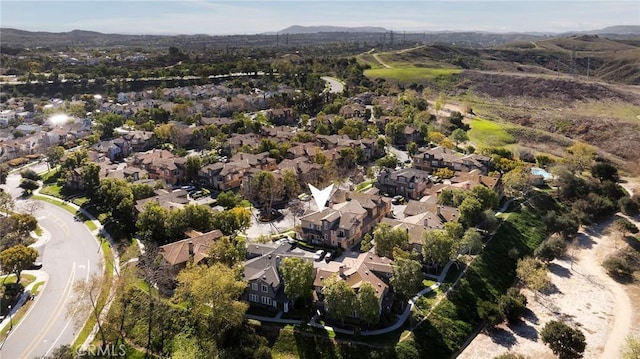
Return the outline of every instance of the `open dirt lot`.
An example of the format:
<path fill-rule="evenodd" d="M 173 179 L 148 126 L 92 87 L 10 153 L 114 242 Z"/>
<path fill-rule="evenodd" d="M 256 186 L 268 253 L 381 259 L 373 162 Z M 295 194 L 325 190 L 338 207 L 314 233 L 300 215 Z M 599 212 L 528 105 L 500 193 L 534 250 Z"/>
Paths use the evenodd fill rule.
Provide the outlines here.
<path fill-rule="evenodd" d="M 461 354 L 459 358 L 490 358 L 508 352 L 518 353 L 535 359 L 555 358 L 552 352 L 542 343 L 539 333 L 546 322 L 555 319 L 562 319 L 581 329 L 586 337 L 587 345 L 584 358 L 619 358 L 627 335 L 640 335 L 640 285 L 637 281 L 631 284 L 622 285 L 606 275 L 601 266 L 602 260 L 609 254 L 626 245 L 618 234 L 607 231 L 609 221 L 582 231 L 568 251 L 566 258 L 551 262 L 549 276 L 554 286 L 553 290 L 546 295 L 536 295 L 526 290 L 529 311 L 520 324 L 510 326 L 504 325 L 480 333 Z M 640 182 L 636 179 L 629 179 L 624 187 L 640 190 Z M 635 217 L 634 223 L 640 227 L 640 222 Z"/>

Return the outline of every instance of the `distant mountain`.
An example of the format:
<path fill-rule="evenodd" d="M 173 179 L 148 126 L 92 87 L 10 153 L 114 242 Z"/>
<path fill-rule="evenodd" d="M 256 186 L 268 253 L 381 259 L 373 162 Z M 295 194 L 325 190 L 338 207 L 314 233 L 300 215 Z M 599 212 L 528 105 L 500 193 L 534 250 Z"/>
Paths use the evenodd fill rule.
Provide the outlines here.
<path fill-rule="evenodd" d="M 382 33 L 390 31 L 382 27 L 351 27 L 329 26 L 308 26 L 294 25 L 279 31 L 278 33 L 299 34 L 308 34 L 328 32 L 340 32 L 363 33 Z"/>
<path fill-rule="evenodd" d="M 592 34 L 608 34 L 631 35 L 640 35 L 640 26 L 634 25 L 619 25 L 615 26 L 611 26 L 598 30 L 588 31 L 585 33 Z"/>

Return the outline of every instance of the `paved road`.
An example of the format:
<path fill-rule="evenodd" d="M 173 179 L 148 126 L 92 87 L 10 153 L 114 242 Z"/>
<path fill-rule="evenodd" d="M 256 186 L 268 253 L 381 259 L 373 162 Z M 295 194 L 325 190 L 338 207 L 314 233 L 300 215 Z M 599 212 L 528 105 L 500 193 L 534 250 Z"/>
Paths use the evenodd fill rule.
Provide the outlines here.
<path fill-rule="evenodd" d="M 50 354 L 55 347 L 73 342 L 80 328 L 74 324 L 78 322 L 84 323 L 86 318 L 67 319 L 67 311 L 76 296 L 72 289 L 77 281 L 86 280 L 90 273 L 103 273 L 102 256 L 97 242 L 83 223 L 75 221 L 70 213 L 63 209 L 45 202 L 40 202 L 40 208 L 35 213 L 40 225 L 50 234 L 50 238 L 38 247 L 43 264 L 43 270 L 49 275 L 49 279 L 27 314 L 8 337 L 0 352 L 0 358 L 31 358 Z M 16 205 L 17 209 L 24 206 L 25 201 L 18 199 Z M 10 193 L 16 192 L 8 187 Z M 16 181 L 13 177 L 10 181 Z"/>
<path fill-rule="evenodd" d="M 344 85 L 339 79 L 327 76 L 323 76 L 322 79 L 328 83 L 329 87 L 329 92 L 332 93 L 342 93 L 344 90 Z"/>

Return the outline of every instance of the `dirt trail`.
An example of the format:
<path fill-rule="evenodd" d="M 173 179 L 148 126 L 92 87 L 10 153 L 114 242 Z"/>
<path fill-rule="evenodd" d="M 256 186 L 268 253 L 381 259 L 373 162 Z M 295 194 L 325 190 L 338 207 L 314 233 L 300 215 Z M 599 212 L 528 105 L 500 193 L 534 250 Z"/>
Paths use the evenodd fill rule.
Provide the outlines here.
<path fill-rule="evenodd" d="M 385 68 L 392 68 L 391 66 L 382 61 L 379 57 L 377 53 L 374 53 L 373 56 L 376 61 Z"/>

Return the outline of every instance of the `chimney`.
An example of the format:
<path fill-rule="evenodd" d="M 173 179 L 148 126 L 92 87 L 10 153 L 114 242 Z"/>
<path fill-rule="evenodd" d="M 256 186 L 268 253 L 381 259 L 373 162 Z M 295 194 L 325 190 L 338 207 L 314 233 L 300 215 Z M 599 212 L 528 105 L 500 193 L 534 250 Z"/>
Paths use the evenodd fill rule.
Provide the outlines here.
<path fill-rule="evenodd" d="M 279 270 L 281 260 L 280 256 L 276 256 L 275 260 L 276 270 L 280 271 Z"/>
<path fill-rule="evenodd" d="M 436 214 L 439 216 L 441 216 L 441 206 L 437 205 L 439 206 L 436 206 Z"/>
<path fill-rule="evenodd" d="M 189 256 L 193 256 L 194 254 L 194 246 L 192 241 L 189 241 L 188 244 L 188 250 Z"/>
<path fill-rule="evenodd" d="M 343 279 L 345 275 L 344 274 L 344 267 L 342 264 L 339 268 L 339 273 L 340 277 L 343 277 Z"/>

